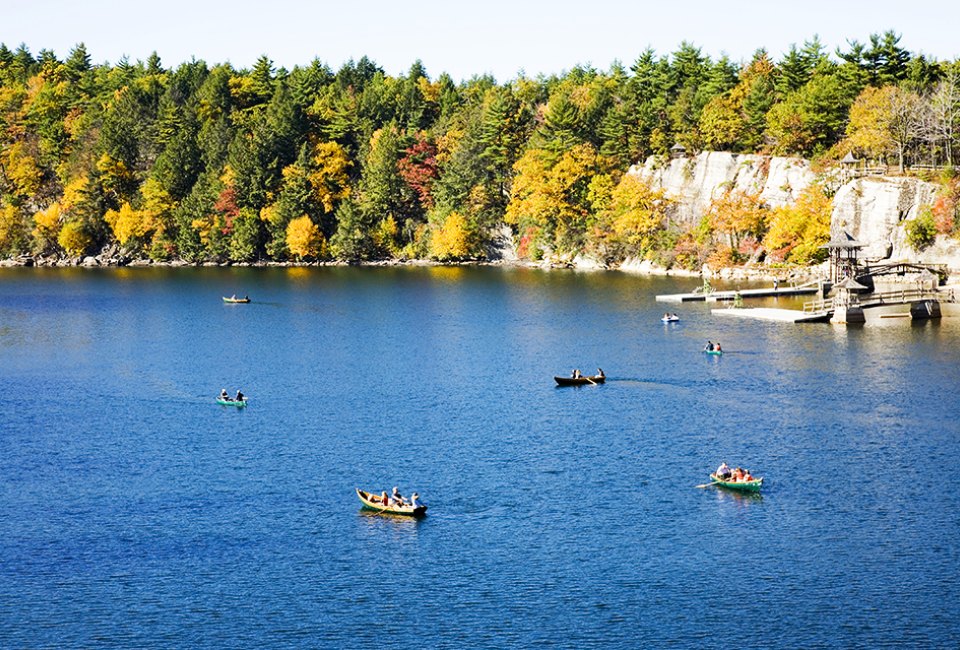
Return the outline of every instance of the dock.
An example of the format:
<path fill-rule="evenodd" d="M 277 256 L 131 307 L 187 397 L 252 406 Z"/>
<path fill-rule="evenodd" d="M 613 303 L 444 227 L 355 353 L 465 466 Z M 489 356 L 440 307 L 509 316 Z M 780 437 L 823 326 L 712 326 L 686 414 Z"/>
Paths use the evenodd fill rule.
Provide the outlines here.
<path fill-rule="evenodd" d="M 714 315 L 745 319 L 750 319 L 793 323 L 816 322 L 825 322 L 829 320 L 831 313 L 825 312 L 808 312 L 797 310 L 770 308 L 724 308 L 710 310 Z"/>
<path fill-rule="evenodd" d="M 819 289 L 817 285 L 803 285 L 805 286 L 775 288 L 763 288 L 753 289 L 713 291 L 707 293 L 699 292 L 676 294 L 664 294 L 656 296 L 656 302 L 684 302 L 703 301 L 707 302 L 734 301 L 738 292 L 741 298 L 787 297 L 818 294 Z"/>

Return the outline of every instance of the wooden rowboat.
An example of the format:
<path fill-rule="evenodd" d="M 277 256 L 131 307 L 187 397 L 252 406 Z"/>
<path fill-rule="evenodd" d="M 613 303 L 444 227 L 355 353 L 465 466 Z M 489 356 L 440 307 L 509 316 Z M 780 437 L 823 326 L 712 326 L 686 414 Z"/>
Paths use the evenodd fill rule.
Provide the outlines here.
<path fill-rule="evenodd" d="M 418 517 L 425 515 L 427 508 L 426 504 L 419 503 L 416 507 L 409 505 L 384 505 L 381 500 L 381 496 L 370 493 L 356 488 L 356 492 L 363 505 L 363 509 L 369 510 L 373 510 L 384 513 Z"/>
<path fill-rule="evenodd" d="M 601 384 L 605 382 L 605 376 L 594 375 L 596 376 L 582 376 L 577 378 L 556 376 L 554 378 L 557 384 L 561 386 L 582 385 L 590 385 Z"/>
<path fill-rule="evenodd" d="M 763 481 L 762 477 L 748 481 L 735 482 L 731 480 L 719 479 L 715 473 L 710 475 L 711 482 L 720 486 L 735 490 L 753 492 L 759 492 L 762 486 Z"/>
<path fill-rule="evenodd" d="M 230 297 L 222 297 L 223 302 L 228 303 L 249 303 L 250 301 L 249 297 L 240 298 Z"/>
<path fill-rule="evenodd" d="M 241 400 L 225 399 L 217 398 L 217 403 L 226 406 L 245 407 L 247 403 L 246 404 L 246 399 Z"/>

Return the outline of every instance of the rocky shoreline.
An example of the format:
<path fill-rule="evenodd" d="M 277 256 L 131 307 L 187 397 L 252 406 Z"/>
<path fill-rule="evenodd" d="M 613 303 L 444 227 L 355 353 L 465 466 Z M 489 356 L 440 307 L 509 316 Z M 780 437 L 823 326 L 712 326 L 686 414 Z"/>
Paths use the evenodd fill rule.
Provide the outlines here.
<path fill-rule="evenodd" d="M 53 256 L 21 256 L 0 261 L 0 268 L 24 267 L 55 268 L 83 267 L 87 268 L 133 267 L 188 268 L 235 267 L 246 268 L 342 267 L 353 266 L 382 267 L 459 267 L 482 266 L 541 269 L 565 269 L 581 271 L 616 271 L 639 275 L 754 281 L 774 280 L 800 283 L 815 280 L 826 273 L 826 265 L 802 268 L 780 268 L 732 267 L 713 270 L 706 265 L 699 271 L 659 266 L 648 261 L 628 260 L 616 266 L 606 265 L 592 259 L 579 256 L 571 260 L 553 259 L 530 261 L 513 258 L 483 259 L 455 262 L 443 262 L 421 259 L 388 259 L 358 262 L 335 260 L 304 262 L 259 261 L 253 262 L 191 262 L 184 260 L 155 261 L 148 259 L 134 259 L 106 253 L 100 255 L 74 258 Z"/>

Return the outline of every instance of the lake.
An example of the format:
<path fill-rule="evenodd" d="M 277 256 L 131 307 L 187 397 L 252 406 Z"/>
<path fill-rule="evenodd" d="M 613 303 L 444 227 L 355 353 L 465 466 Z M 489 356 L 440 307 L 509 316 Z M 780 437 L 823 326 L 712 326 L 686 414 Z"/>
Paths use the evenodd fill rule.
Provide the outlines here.
<path fill-rule="evenodd" d="M 0 269 L 0 646 L 14 648 L 342 647 L 347 648 L 705 647 L 726 643 L 757 647 L 958 647 L 960 643 L 960 400 L 960 317 L 917 323 L 898 318 L 858 327 L 745 321 L 713 316 L 705 303 L 656 304 L 655 294 L 689 291 L 698 281 L 603 272 L 429 267 L 425 268 L 121 269 Z M 405 495 L 417 490 L 430 509 L 422 521 L 363 513 L 353 489 L 388 490 L 396 484 Z M 761 498 L 698 486 L 722 460 L 766 478 Z M 606 385 L 557 388 L 552 376 L 601 367 Z M 222 387 L 249 396 L 246 409 L 218 406 L 213 400 Z M 722 358 L 701 354 L 706 339 L 723 343 Z M 665 325 L 658 320 L 666 310 L 679 313 L 681 322 Z M 251 304 L 223 304 L 234 293 L 251 296 Z M 800 305 L 771 299 L 747 305 Z"/>

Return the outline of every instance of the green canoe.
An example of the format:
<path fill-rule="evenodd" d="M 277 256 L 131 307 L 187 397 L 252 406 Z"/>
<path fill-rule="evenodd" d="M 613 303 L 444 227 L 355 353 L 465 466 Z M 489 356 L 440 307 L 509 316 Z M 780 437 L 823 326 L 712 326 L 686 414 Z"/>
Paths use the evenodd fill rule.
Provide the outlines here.
<path fill-rule="evenodd" d="M 240 400 L 225 400 L 219 398 L 216 400 L 218 404 L 226 406 L 245 407 L 246 405 L 246 399 Z"/>
<path fill-rule="evenodd" d="M 762 486 L 763 481 L 762 477 L 749 481 L 734 482 L 732 481 L 719 479 L 714 473 L 710 475 L 711 482 L 720 486 L 735 490 L 753 492 L 759 492 Z"/>
<path fill-rule="evenodd" d="M 704 353 L 710 355 L 722 355 L 724 351 L 720 350 L 705 350 L 707 349 L 703 350 Z"/>

